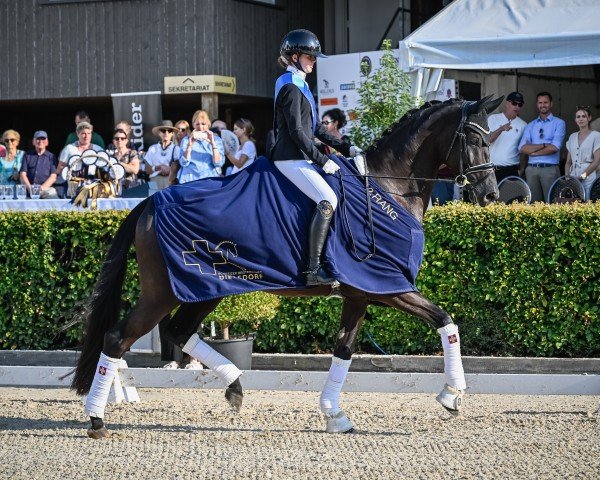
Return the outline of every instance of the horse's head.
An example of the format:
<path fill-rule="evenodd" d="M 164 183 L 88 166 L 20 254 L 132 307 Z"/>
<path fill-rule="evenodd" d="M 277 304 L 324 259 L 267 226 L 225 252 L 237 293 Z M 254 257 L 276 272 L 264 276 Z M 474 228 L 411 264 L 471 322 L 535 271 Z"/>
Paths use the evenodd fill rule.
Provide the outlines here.
<path fill-rule="evenodd" d="M 461 105 L 461 119 L 455 135 L 448 160 L 448 165 L 458 173 L 457 182 L 465 187 L 472 201 L 481 206 L 485 206 L 497 199 L 499 195 L 497 184 L 489 154 L 490 134 L 487 118 L 489 113 L 496 109 L 502 101 L 503 97 L 493 100 L 488 96 L 477 102 L 466 102 Z"/>

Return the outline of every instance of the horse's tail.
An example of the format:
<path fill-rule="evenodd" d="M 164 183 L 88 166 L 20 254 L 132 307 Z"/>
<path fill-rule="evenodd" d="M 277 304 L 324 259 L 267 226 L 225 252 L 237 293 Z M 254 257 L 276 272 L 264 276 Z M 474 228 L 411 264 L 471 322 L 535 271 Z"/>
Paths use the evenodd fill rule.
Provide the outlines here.
<path fill-rule="evenodd" d="M 75 371 L 71 386 L 80 396 L 89 392 L 94 376 L 96 367 L 103 345 L 105 333 L 118 322 L 120 312 L 122 288 L 127 267 L 127 258 L 130 247 L 133 243 L 135 236 L 137 222 L 150 199 L 146 199 L 136 206 L 125 219 L 117 231 L 103 264 L 102 269 L 85 309 L 85 329 L 82 348 Z"/>

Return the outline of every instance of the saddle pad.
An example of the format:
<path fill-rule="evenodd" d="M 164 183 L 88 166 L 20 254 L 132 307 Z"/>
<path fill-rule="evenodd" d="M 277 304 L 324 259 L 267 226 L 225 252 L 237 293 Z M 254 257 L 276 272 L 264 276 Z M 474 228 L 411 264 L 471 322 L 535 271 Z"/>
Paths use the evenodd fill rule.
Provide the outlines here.
<path fill-rule="evenodd" d="M 308 227 L 316 205 L 282 175 L 272 163 L 262 156 L 250 166 L 231 176 L 220 178 L 209 178 L 170 187 L 154 194 L 155 210 L 155 226 L 160 247 L 166 263 L 173 291 L 181 302 L 192 302 L 260 290 L 304 287 L 304 271 L 308 256 Z M 339 198 L 328 238 L 324 262 L 326 267 L 339 282 L 372 293 L 401 293 L 415 290 L 415 279 L 422 260 L 424 244 L 423 230 L 419 222 L 374 182 L 370 182 L 376 249 L 375 255 L 362 263 L 355 258 L 352 237 L 359 257 L 365 257 L 370 252 L 371 236 L 367 216 L 367 206 L 364 179 L 354 176 L 359 173 L 351 162 L 343 158 L 335 158 L 344 176 L 323 175 Z"/>

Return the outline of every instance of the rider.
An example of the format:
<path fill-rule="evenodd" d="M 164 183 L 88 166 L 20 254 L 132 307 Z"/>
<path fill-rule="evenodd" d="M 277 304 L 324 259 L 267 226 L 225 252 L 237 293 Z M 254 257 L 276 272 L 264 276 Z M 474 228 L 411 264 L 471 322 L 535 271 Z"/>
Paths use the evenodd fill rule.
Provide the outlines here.
<path fill-rule="evenodd" d="M 322 266 L 322 256 L 331 220 L 337 204 L 337 198 L 334 192 L 317 170 L 316 164 L 327 174 L 335 174 L 339 169 L 338 165 L 320 152 L 313 141 L 314 136 L 349 157 L 351 144 L 347 138 L 339 139 L 332 137 L 318 119 L 314 99 L 306 81 L 306 75 L 312 72 L 318 56 L 324 58 L 318 38 L 309 30 L 297 29 L 286 34 L 281 44 L 278 63 L 288 71 L 278 78 L 275 87 L 274 122 L 275 143 L 271 152 L 271 158 L 278 170 L 306 195 L 318 204 L 309 227 L 309 258 L 306 282 L 307 286 L 333 283 L 332 279 Z"/>

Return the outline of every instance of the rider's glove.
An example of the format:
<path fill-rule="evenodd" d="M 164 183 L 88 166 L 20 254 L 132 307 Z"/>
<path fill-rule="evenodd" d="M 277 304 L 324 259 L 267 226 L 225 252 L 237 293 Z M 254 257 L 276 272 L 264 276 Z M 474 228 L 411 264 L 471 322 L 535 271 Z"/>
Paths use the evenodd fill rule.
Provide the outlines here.
<path fill-rule="evenodd" d="M 357 146 L 353 145 L 351 147 L 350 145 L 349 153 L 351 157 L 355 157 L 355 156 L 360 154 L 363 152 L 361 148 Z"/>
<path fill-rule="evenodd" d="M 325 173 L 333 175 L 334 174 L 341 169 L 340 168 L 334 161 L 330 160 L 328 160 L 322 167 L 322 168 Z"/>

